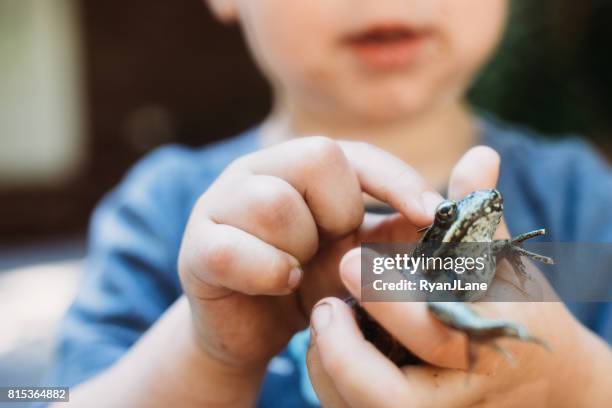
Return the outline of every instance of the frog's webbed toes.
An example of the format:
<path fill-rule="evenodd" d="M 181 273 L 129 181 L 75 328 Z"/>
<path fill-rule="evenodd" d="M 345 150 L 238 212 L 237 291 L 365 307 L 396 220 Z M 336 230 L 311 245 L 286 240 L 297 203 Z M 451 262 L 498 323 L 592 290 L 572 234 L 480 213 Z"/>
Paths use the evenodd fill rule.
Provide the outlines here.
<path fill-rule="evenodd" d="M 518 235 L 510 240 L 502 241 L 497 241 L 498 245 L 496 250 L 498 259 L 505 259 L 509 262 L 518 278 L 522 289 L 524 287 L 525 281 L 531 279 L 527 273 L 525 266 L 522 260 L 523 256 L 528 258 L 545 264 L 551 265 L 555 264 L 552 258 L 529 251 L 522 247 L 522 243 L 529 239 L 545 235 L 545 230 L 542 229 L 537 230 Z"/>
<path fill-rule="evenodd" d="M 512 246 L 511 251 L 519 255 L 520 256 L 525 256 L 531 259 L 545 264 L 554 265 L 554 261 L 552 258 L 542 255 L 534 253 L 523 248 L 519 246 Z"/>

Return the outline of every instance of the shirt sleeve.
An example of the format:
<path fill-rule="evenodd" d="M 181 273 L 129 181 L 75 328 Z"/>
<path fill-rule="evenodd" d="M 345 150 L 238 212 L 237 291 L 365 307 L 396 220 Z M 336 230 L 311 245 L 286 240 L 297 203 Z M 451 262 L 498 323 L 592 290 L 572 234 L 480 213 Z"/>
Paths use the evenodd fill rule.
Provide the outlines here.
<path fill-rule="evenodd" d="M 107 196 L 95 211 L 90 226 L 88 256 L 81 274 L 76 297 L 59 328 L 55 363 L 47 379 L 47 384 L 73 386 L 90 378 L 111 365 L 131 347 L 181 293 L 177 274 L 176 261 L 183 230 L 191 207 L 186 193 L 179 184 L 184 177 L 182 156 L 187 154 L 186 150 L 176 147 L 167 147 L 156 151 L 134 168 L 119 187 Z"/>

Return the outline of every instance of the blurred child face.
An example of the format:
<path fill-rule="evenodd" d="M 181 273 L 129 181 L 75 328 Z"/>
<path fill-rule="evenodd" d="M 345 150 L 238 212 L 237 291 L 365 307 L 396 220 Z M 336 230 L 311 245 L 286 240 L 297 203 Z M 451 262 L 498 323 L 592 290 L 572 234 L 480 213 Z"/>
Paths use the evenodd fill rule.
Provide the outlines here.
<path fill-rule="evenodd" d="M 444 103 L 458 100 L 494 49 L 503 30 L 508 0 L 209 0 L 218 15 L 227 20 L 238 18 L 255 58 L 282 98 L 298 110 L 363 120 L 390 120 L 417 115 Z"/>

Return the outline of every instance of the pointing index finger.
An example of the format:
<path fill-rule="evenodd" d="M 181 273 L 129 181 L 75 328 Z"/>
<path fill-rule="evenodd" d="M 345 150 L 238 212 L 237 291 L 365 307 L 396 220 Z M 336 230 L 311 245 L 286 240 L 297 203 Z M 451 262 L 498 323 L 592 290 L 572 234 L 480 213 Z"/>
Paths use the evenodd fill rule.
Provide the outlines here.
<path fill-rule="evenodd" d="M 476 146 L 466 152 L 454 167 L 451 174 L 449 185 L 449 198 L 457 200 L 464 197 L 473 191 L 483 189 L 495 188 L 498 180 L 500 162 L 500 158 L 498 153 L 490 147 L 482 146 Z"/>
<path fill-rule="evenodd" d="M 436 207 L 444 198 L 434 189 L 410 166 L 395 156 L 377 147 L 365 143 L 344 141 L 340 143 L 351 165 L 355 171 L 361 186 L 364 191 L 374 197 L 390 205 L 401 213 L 417 226 L 424 226 L 430 224 Z"/>

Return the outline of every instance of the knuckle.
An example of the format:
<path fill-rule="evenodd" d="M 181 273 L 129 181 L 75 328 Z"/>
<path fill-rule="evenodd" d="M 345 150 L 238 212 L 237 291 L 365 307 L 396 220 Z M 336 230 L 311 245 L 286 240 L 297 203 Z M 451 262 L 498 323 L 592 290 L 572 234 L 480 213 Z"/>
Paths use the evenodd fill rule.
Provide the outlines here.
<path fill-rule="evenodd" d="M 253 160 L 256 153 L 250 153 L 239 157 L 235 159 L 225 168 L 224 173 L 230 173 L 234 172 L 241 171 L 247 168 L 249 163 Z"/>
<path fill-rule="evenodd" d="M 267 229 L 274 229 L 283 227 L 287 224 L 295 213 L 299 194 L 285 182 L 279 181 L 272 181 L 271 179 L 266 182 L 252 185 L 252 189 L 250 202 L 248 206 L 251 213 L 258 224 Z"/>
<path fill-rule="evenodd" d="M 315 136 L 308 139 L 308 141 L 310 150 L 314 164 L 317 165 L 323 163 L 330 165 L 331 164 L 336 164 L 344 160 L 344 153 L 339 143 L 327 137 L 321 136 Z"/>
<path fill-rule="evenodd" d="M 204 269 L 211 274 L 217 276 L 231 269 L 236 259 L 236 253 L 235 244 L 224 235 L 221 234 L 208 244 L 208 245 L 202 256 L 202 261 Z"/>
<path fill-rule="evenodd" d="M 373 154 L 377 155 L 385 151 L 380 148 L 372 144 L 362 141 L 342 141 L 341 144 L 348 153 L 349 154 L 354 154 L 358 157 L 367 157 Z"/>
<path fill-rule="evenodd" d="M 362 225 L 365 211 L 363 206 L 348 206 L 340 212 L 336 213 L 319 226 L 320 230 L 320 233 L 327 237 L 331 237 L 337 239 L 343 238 L 351 234 Z"/>
<path fill-rule="evenodd" d="M 324 136 L 311 136 L 307 138 L 306 137 L 305 142 L 309 144 L 310 148 L 315 149 L 313 150 L 323 151 L 327 149 L 332 149 L 337 143 L 332 139 L 328 137 Z"/>

